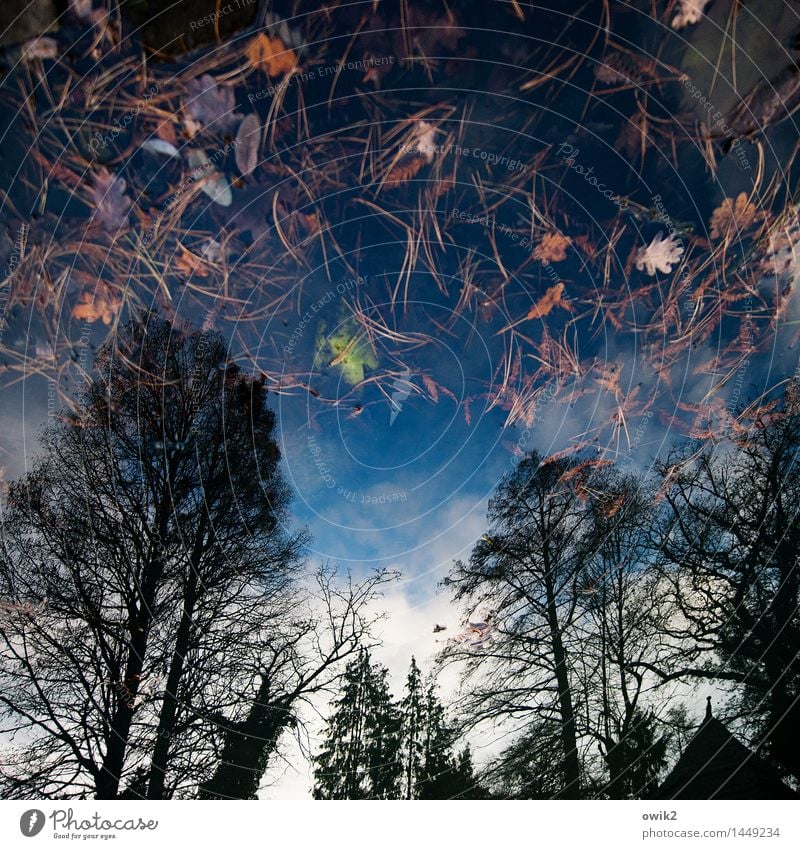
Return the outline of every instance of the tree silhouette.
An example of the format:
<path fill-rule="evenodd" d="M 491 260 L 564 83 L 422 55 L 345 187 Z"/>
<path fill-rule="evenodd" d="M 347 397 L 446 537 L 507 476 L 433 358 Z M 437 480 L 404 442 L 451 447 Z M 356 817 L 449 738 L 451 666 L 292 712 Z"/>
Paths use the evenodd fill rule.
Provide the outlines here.
<path fill-rule="evenodd" d="M 400 714 L 393 702 L 388 688 L 386 668 L 372 664 L 368 650 L 362 649 L 357 658 L 348 664 L 343 678 L 341 695 L 333 702 L 333 711 L 329 720 L 323 749 L 315 759 L 314 799 L 399 799 L 402 764 L 400 757 Z"/>
<path fill-rule="evenodd" d="M 282 732 L 303 723 L 301 707 L 313 708 L 315 696 L 336 689 L 343 674 L 342 664 L 354 655 L 361 657 L 367 651 L 370 627 L 378 617 L 364 615 L 378 595 L 382 584 L 393 578 L 392 574 L 379 571 L 355 585 L 351 580 L 345 588 L 338 585 L 333 570 L 321 569 L 316 576 L 317 592 L 306 595 L 296 592 L 294 617 L 283 624 L 268 623 L 260 636 L 259 649 L 252 664 L 244 669 L 251 674 L 250 694 L 239 702 L 239 710 L 217 719 L 224 730 L 222 748 L 214 774 L 200 786 L 200 797 L 214 799 L 251 799 L 256 797 L 259 785 Z M 368 750 L 373 764 L 383 764 L 383 746 L 392 747 L 394 718 L 385 716 L 387 727 L 369 742 Z M 394 786 L 395 766 L 372 769 L 373 790 L 379 794 L 389 793 Z M 376 685 L 367 692 L 367 702 L 374 712 L 381 703 L 381 689 Z M 234 672 L 241 680 L 242 664 L 240 659 Z M 300 615 L 299 603 L 305 604 L 305 614 Z M 389 751 L 387 756 L 393 759 L 396 753 Z"/>
<path fill-rule="evenodd" d="M 99 352 L 93 379 L 82 396 L 77 413 L 51 425 L 42 438 L 45 452 L 30 474 L 10 487 L 3 524 L 1 590 L 11 598 L 46 599 L 44 610 L 31 617 L 5 617 L 0 623 L 2 709 L 6 730 L 24 738 L 24 748 L 11 753 L 2 778 L 6 795 L 55 797 L 190 796 L 215 772 L 228 729 L 248 713 L 266 677 L 280 690 L 284 711 L 311 686 L 350 650 L 362 631 L 358 609 L 372 597 L 369 588 L 350 592 L 351 605 L 336 613 L 336 588 L 326 582 L 335 647 L 325 658 L 313 657 L 312 595 L 298 583 L 304 534 L 286 530 L 289 493 L 279 469 L 279 455 L 263 380 L 248 378 L 227 360 L 225 341 L 216 333 L 190 332 L 148 314 L 126 326 L 117 343 Z M 312 655 L 300 665 L 288 650 L 310 636 Z M 283 658 L 292 671 L 271 677 L 270 659 Z"/>
<path fill-rule="evenodd" d="M 698 450 L 690 445 L 661 465 L 668 511 L 657 540 L 671 567 L 665 573 L 673 586 L 673 603 L 683 622 L 684 665 L 674 670 L 654 669 L 665 682 L 677 678 L 709 678 L 735 682 L 732 711 L 745 719 L 750 740 L 794 778 L 800 781 L 800 746 L 796 732 L 800 718 L 800 572 L 798 565 L 800 534 L 800 474 L 797 466 L 800 447 L 800 412 L 790 393 L 783 407 L 755 417 L 747 431 L 736 435 L 730 442 Z"/>
<path fill-rule="evenodd" d="M 508 799 L 552 799 L 562 795 L 567 782 L 563 758 L 553 756 L 561 748 L 561 732 L 556 722 L 537 719 L 526 725 L 526 730 L 515 737 L 512 743 L 503 750 L 481 773 L 480 780 L 488 789 L 488 795 L 493 798 Z"/>
<path fill-rule="evenodd" d="M 466 601 L 472 607 L 479 603 L 492 608 L 498 624 L 496 642 L 478 650 L 453 645 L 445 651 L 445 662 L 465 662 L 470 681 L 480 676 L 480 682 L 464 700 L 463 709 L 468 725 L 528 714 L 557 725 L 561 741 L 557 757 L 563 764 L 564 783 L 558 794 L 571 799 L 581 795 L 580 757 L 578 753 L 574 684 L 567 639 L 579 612 L 577 589 L 583 579 L 586 564 L 583 537 L 588 532 L 589 518 L 576 483 L 579 470 L 577 461 L 557 460 L 545 463 L 534 451 L 520 463 L 516 471 L 503 479 L 489 505 L 489 530 L 475 547 L 468 563 L 458 562 L 449 579 L 456 591 L 456 599 Z"/>
<path fill-rule="evenodd" d="M 457 727 L 447 721 L 444 707 L 437 696 L 435 685 L 432 680 L 426 689 L 422 715 L 424 732 L 422 744 L 422 761 L 416 783 L 415 799 L 467 799 L 482 798 L 484 794 L 474 775 L 470 749 L 467 745 L 456 755 L 456 747 L 459 735 Z"/>
<path fill-rule="evenodd" d="M 651 547 L 651 528 L 659 509 L 649 488 L 631 477 L 621 477 L 613 470 L 604 469 L 592 477 L 592 487 L 597 493 L 588 506 L 592 523 L 587 539 L 587 566 L 579 593 L 583 614 L 579 619 L 581 649 L 579 667 L 585 707 L 584 732 L 596 739 L 609 775 L 602 793 L 614 798 L 637 798 L 649 792 L 666 764 L 667 736 L 659 734 L 651 712 L 654 702 L 663 708 L 663 698 L 653 692 L 658 682 L 640 672 L 641 661 L 667 668 L 673 651 L 664 639 L 672 612 Z M 643 707 L 649 697 L 651 708 Z"/>
<path fill-rule="evenodd" d="M 406 683 L 406 692 L 399 705 L 401 717 L 401 756 L 403 767 L 403 778 L 401 798 L 410 799 L 415 798 L 425 756 L 425 744 L 424 737 L 426 726 L 425 696 L 421 673 L 414 657 L 412 657 Z"/>

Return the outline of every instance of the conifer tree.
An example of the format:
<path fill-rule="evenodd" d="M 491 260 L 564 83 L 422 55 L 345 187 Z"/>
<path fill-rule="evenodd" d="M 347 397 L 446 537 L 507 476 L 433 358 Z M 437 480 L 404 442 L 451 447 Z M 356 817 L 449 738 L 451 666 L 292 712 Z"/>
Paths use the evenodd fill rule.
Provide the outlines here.
<path fill-rule="evenodd" d="M 402 718 L 402 737 L 401 752 L 403 769 L 402 798 L 409 799 L 416 798 L 418 783 L 423 776 L 422 770 L 425 760 L 426 728 L 427 724 L 426 697 L 423 688 L 421 673 L 414 657 L 412 657 L 406 684 L 406 694 L 399 706 Z"/>
<path fill-rule="evenodd" d="M 480 798 L 480 792 L 475 783 L 472 767 L 471 754 L 468 746 L 456 756 L 457 731 L 446 722 L 445 710 L 435 691 L 435 684 L 430 681 L 425 695 L 424 715 L 423 765 L 418 777 L 416 789 L 416 798 L 429 799 Z"/>
<path fill-rule="evenodd" d="M 314 797 L 318 799 L 385 799 L 398 798 L 400 780 L 399 739 L 400 721 L 398 709 L 392 704 L 387 681 L 387 671 L 384 667 L 372 664 L 368 650 L 362 648 L 357 659 L 349 664 L 344 674 L 342 695 L 334 703 L 334 709 L 328 723 L 324 748 L 315 759 L 315 776 Z"/>
<path fill-rule="evenodd" d="M 436 694 L 435 684 L 431 679 L 425 687 L 419 667 L 412 656 L 406 687 L 406 693 L 399 706 L 402 717 L 402 731 L 401 754 L 403 766 L 402 799 L 427 799 L 476 798 L 470 794 L 476 789 L 468 747 L 456 755 L 457 731 L 446 722 L 444 707 Z"/>

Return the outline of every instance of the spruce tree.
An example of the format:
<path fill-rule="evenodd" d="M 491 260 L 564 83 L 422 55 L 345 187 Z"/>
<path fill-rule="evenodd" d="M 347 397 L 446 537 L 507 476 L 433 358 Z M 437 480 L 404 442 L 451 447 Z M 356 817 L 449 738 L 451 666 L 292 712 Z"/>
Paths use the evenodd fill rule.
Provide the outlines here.
<path fill-rule="evenodd" d="M 471 755 L 468 746 L 456 756 L 455 747 L 457 739 L 457 731 L 446 722 L 445 709 L 436 695 L 434 682 L 430 682 L 425 693 L 424 710 L 423 768 L 419 771 L 416 789 L 416 799 L 430 799 L 479 798 L 480 794 L 476 788 L 472 767 Z"/>
<path fill-rule="evenodd" d="M 357 659 L 348 665 L 343 680 L 343 693 L 334 703 L 334 709 L 328 723 L 324 748 L 315 759 L 315 784 L 313 794 L 315 799 L 398 799 L 400 772 L 399 749 L 399 714 L 392 702 L 387 683 L 387 671 L 384 667 L 372 664 L 368 650 L 362 649 Z"/>
<path fill-rule="evenodd" d="M 406 799 L 416 798 L 418 784 L 422 777 L 422 769 L 424 761 L 427 725 L 426 700 L 420 670 L 413 655 L 412 657 L 406 684 L 406 695 L 400 703 L 400 710 L 402 718 L 402 741 L 401 748 L 403 771 L 402 797 Z"/>
<path fill-rule="evenodd" d="M 400 747 L 402 762 L 402 799 L 428 799 L 473 798 L 475 783 L 472 771 L 471 758 L 468 748 L 456 755 L 457 732 L 447 723 L 444 708 L 436 694 L 435 682 L 431 681 L 425 686 L 416 660 L 412 657 L 406 684 L 406 693 L 400 704 L 402 740 Z"/>

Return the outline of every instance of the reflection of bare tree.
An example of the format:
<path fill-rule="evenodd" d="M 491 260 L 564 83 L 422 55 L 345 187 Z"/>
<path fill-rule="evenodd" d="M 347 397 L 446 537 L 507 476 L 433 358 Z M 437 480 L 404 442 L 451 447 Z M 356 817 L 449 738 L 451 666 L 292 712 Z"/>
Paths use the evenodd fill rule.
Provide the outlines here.
<path fill-rule="evenodd" d="M 450 578 L 456 585 L 456 599 L 466 600 L 472 607 L 481 602 L 496 611 L 497 622 L 493 642 L 476 650 L 451 644 L 445 651 L 444 661 L 464 661 L 473 688 L 462 706 L 469 725 L 511 718 L 540 719 L 556 730 L 560 745 L 557 758 L 561 765 L 558 795 L 571 799 L 581 796 L 581 769 L 577 738 L 575 695 L 569 639 L 580 611 L 575 590 L 585 566 L 580 543 L 588 528 L 587 517 L 574 486 L 562 480 L 576 465 L 568 460 L 543 463 L 537 454 L 524 458 L 517 470 L 501 484 L 489 507 L 490 530 L 474 549 L 469 562 L 458 562 Z"/>
<path fill-rule="evenodd" d="M 473 551 L 469 564 L 459 563 L 449 580 L 456 584 L 456 598 L 489 605 L 497 611 L 494 642 L 477 647 L 450 644 L 443 654 L 443 662 L 463 662 L 471 691 L 459 704 L 468 728 L 501 721 L 524 730 L 485 776 L 501 795 L 544 796 L 610 795 L 621 798 L 641 795 L 651 788 L 665 762 L 666 738 L 659 737 L 651 711 L 657 678 L 641 673 L 639 662 L 670 664 L 673 649 L 665 640 L 663 627 L 670 614 L 651 555 L 649 529 L 654 510 L 652 499 L 631 479 L 624 479 L 598 461 L 546 460 L 531 453 L 501 485 L 489 507 L 490 528 Z M 607 777 L 602 775 L 592 758 L 593 743 L 599 745 Z"/>
<path fill-rule="evenodd" d="M 214 771 L 224 730 L 210 720 L 233 716 L 253 696 L 245 676 L 256 670 L 296 700 L 333 672 L 337 659 L 364 632 L 358 611 L 371 597 L 372 582 L 341 594 L 329 575 L 320 575 L 319 593 L 327 609 L 326 627 L 311 625 L 315 595 L 300 584 L 300 555 L 304 535 L 286 531 L 288 491 L 279 470 L 273 415 L 267 408 L 265 387 L 226 363 L 226 346 L 218 334 L 186 333 L 148 315 L 128 327 L 117 348 L 106 347 L 76 415 L 52 426 L 43 438 L 46 452 L 31 473 L 10 487 L 3 541 L 2 580 L 4 596 L 48 598 L 47 608 L 35 617 L 0 622 L 2 706 L 6 730 L 20 736 L 25 748 L 14 751 L 2 777 L 7 795 L 114 798 L 121 795 L 188 796 Z"/>
<path fill-rule="evenodd" d="M 596 740 L 609 776 L 601 785 L 601 792 L 613 798 L 633 798 L 648 794 L 666 762 L 667 737 L 657 735 L 657 724 L 650 711 L 663 705 L 664 697 L 652 698 L 658 680 L 641 672 L 638 662 L 661 662 L 668 668 L 673 650 L 665 634 L 671 611 L 651 554 L 650 529 L 655 513 L 652 495 L 633 478 L 621 478 L 614 472 L 605 470 L 591 483 L 601 494 L 591 502 L 593 529 L 588 539 L 586 579 L 581 592 L 584 614 L 578 619 L 575 668 L 579 679 L 584 713 L 582 733 Z"/>
<path fill-rule="evenodd" d="M 796 733 L 800 704 L 800 571 L 798 567 L 800 483 L 796 457 L 800 444 L 800 421 L 793 388 L 783 409 L 755 416 L 750 429 L 735 436 L 731 443 L 708 448 L 675 471 L 677 456 L 660 469 L 669 482 L 664 494 L 669 510 L 661 529 L 660 544 L 670 566 L 665 573 L 672 585 L 672 597 L 691 651 L 684 654 L 682 665 L 670 673 L 656 666 L 660 678 L 713 679 L 737 683 L 732 707 L 745 721 L 750 738 L 793 778 L 800 778 L 800 751 Z"/>
<path fill-rule="evenodd" d="M 240 682 L 241 694 L 227 715 L 217 709 L 207 715 L 217 723 L 222 734 L 218 760 L 212 776 L 200 786 L 200 798 L 255 798 L 259 785 L 282 732 L 298 726 L 301 706 L 312 705 L 314 697 L 331 689 L 341 676 L 343 662 L 368 643 L 370 621 L 363 609 L 376 598 L 381 584 L 390 577 L 380 573 L 360 584 L 351 583 L 344 589 L 338 588 L 330 571 L 322 570 L 315 576 L 316 591 L 309 595 L 313 601 L 306 618 L 294 618 L 282 632 L 280 626 L 271 633 L 269 624 L 258 649 L 246 665 L 234 660 L 230 679 Z"/>

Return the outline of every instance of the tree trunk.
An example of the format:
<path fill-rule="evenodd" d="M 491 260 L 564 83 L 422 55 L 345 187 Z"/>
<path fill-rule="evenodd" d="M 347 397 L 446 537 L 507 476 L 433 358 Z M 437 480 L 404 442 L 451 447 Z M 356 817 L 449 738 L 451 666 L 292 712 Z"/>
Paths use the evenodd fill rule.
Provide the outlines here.
<path fill-rule="evenodd" d="M 281 732 L 290 722 L 289 710 L 282 705 L 270 703 L 269 682 L 264 679 L 247 719 L 228 730 L 219 763 L 212 778 L 200 786 L 199 799 L 255 799 L 260 782 L 266 770 L 269 756 L 274 750 Z"/>
<path fill-rule="evenodd" d="M 197 532 L 189 566 L 189 574 L 184 594 L 184 605 L 168 673 L 159 720 L 158 731 L 151 763 L 147 794 L 148 799 L 164 799 L 164 789 L 169 756 L 170 740 L 174 732 L 178 706 L 177 691 L 184 673 L 185 657 L 189 648 L 192 621 L 197 600 L 198 569 L 205 540 L 206 526 L 206 517 L 204 513 Z"/>
<path fill-rule="evenodd" d="M 110 723 L 108 744 L 99 774 L 95 781 L 96 799 L 118 799 L 119 788 L 133 716 L 135 699 L 140 686 L 152 617 L 156 592 L 163 570 L 162 554 L 160 554 L 149 561 L 145 570 L 137 616 L 131 623 L 132 635 L 130 641 L 130 648 L 121 689 L 120 705 Z M 162 521 L 158 525 L 161 538 L 166 534 L 166 522 Z"/>
<path fill-rule="evenodd" d="M 168 764 L 170 740 L 175 728 L 178 702 L 177 693 L 183 674 L 186 654 L 189 647 L 192 621 L 196 599 L 197 576 L 194 568 L 192 568 L 186 592 L 181 620 L 176 637 L 174 649 L 167 678 L 159 719 L 158 730 L 151 763 L 147 794 L 147 799 L 163 799 L 164 795 L 166 772 Z"/>
<path fill-rule="evenodd" d="M 147 643 L 147 633 L 150 623 L 140 619 L 131 641 L 131 648 L 123 679 L 124 687 L 120 686 L 121 694 L 120 706 L 115 713 L 110 724 L 108 746 L 98 775 L 95 781 L 96 799 L 114 799 L 118 797 L 119 787 L 132 720 L 134 702 L 138 691 Z M 143 605 L 143 610 L 149 610 L 150 606 Z"/>
<path fill-rule="evenodd" d="M 552 574 L 548 572 L 545 578 L 548 620 L 554 659 L 556 679 L 559 693 L 559 702 L 561 718 L 561 735 L 566 783 L 564 791 L 560 794 L 560 798 L 575 799 L 580 798 L 580 766 L 577 748 L 574 709 L 572 702 L 567 663 L 567 655 L 561 637 L 559 626 Z"/>

